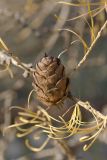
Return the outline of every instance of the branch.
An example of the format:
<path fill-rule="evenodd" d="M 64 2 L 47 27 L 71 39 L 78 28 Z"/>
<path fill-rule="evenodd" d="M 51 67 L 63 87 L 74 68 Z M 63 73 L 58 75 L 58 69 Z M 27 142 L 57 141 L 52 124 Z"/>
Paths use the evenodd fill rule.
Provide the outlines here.
<path fill-rule="evenodd" d="M 98 118 L 100 118 L 104 120 L 106 116 L 101 113 L 92 107 L 89 102 L 86 102 L 78 101 L 77 104 L 84 108 L 84 109 L 89 111 L 91 113 L 96 116 L 96 118 L 100 119 Z"/>
<path fill-rule="evenodd" d="M 63 150 L 65 154 L 66 156 L 67 154 L 68 160 L 76 160 L 75 156 L 72 149 L 70 148 L 68 144 L 67 145 L 65 141 L 61 139 L 62 140 L 56 140 L 59 145 L 60 145 Z"/>
<path fill-rule="evenodd" d="M 21 60 L 17 57 L 12 54 L 13 53 L 8 53 L 7 51 L 3 50 L 1 50 L 0 53 L 0 63 L 1 65 L 5 65 L 10 66 L 11 63 L 13 65 L 24 70 L 24 75 L 23 73 L 24 77 L 25 77 L 29 76 L 27 75 L 33 72 L 35 70 L 32 68 L 32 64 L 28 64 L 21 62 Z"/>
<path fill-rule="evenodd" d="M 103 31 L 107 26 L 107 20 L 106 20 L 103 26 L 102 26 L 95 39 L 92 43 L 88 50 L 82 59 L 78 64 L 75 69 L 76 70 L 85 62 L 91 51 L 99 38 L 100 38 L 101 34 Z"/>
<path fill-rule="evenodd" d="M 71 93 L 69 93 L 69 98 L 77 104 L 82 107 L 86 110 L 90 112 L 91 113 L 93 113 L 91 114 L 96 116 L 96 118 L 104 120 L 107 119 L 107 116 L 105 115 L 104 115 L 92 107 L 88 101 L 86 102 L 84 102 L 71 95 Z"/>

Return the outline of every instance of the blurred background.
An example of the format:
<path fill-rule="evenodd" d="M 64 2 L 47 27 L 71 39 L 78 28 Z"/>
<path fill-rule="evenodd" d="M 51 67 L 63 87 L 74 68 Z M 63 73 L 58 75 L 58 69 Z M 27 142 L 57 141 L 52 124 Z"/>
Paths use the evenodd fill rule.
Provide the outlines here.
<path fill-rule="evenodd" d="M 0 0 L 0 36 L 4 41 L 7 45 L 11 52 L 20 58 L 23 62 L 35 64 L 40 58 L 44 56 L 45 52 L 49 55 L 57 57 L 62 51 L 66 50 L 66 52 L 60 57 L 66 69 L 66 71 L 71 81 L 71 91 L 73 95 L 84 101 L 88 101 L 98 110 L 106 114 L 107 112 L 107 27 L 105 30 L 92 51 L 90 55 L 86 61 L 79 70 L 72 74 L 73 69 L 80 60 L 84 55 L 82 45 L 78 42 L 71 45 L 72 41 L 77 40 L 77 37 L 71 33 L 66 31 L 58 31 L 58 29 L 68 28 L 73 30 L 80 34 L 88 43 L 90 42 L 89 29 L 87 22 L 90 23 L 90 17 L 87 13 L 87 7 L 74 7 L 67 5 L 57 4 L 58 0 Z M 23 72 L 19 69 L 12 66 L 12 70 L 15 77 L 12 80 L 7 72 L 0 72 L 0 141 L 0 160 L 45 160 L 51 159 L 56 160 L 66 160 L 66 156 L 62 155 L 58 149 L 57 144 L 53 144 L 50 142 L 49 146 L 44 150 L 38 153 L 33 153 L 25 146 L 24 142 L 24 138 L 20 139 L 16 138 L 16 129 L 9 129 L 5 136 L 2 135 L 2 131 L 4 127 L 14 123 L 14 120 L 17 116 L 17 111 L 15 110 L 11 112 L 9 110 L 10 106 L 18 105 L 19 106 L 26 106 L 27 100 L 29 94 L 32 89 L 32 79 L 28 78 L 25 79 L 22 75 Z M 83 145 L 78 142 L 78 136 L 69 139 L 69 144 L 75 154 L 77 160 L 106 160 L 107 154 L 106 149 L 107 151 L 107 131 L 105 130 L 94 145 L 86 152 L 82 151 L 82 147 Z M 94 12 L 98 16 L 94 16 L 94 30 L 96 34 L 104 23 L 107 18 L 107 16 L 102 6 L 98 6 L 102 11 L 98 10 L 100 13 Z M 74 20 L 69 19 L 85 14 L 85 18 L 78 18 Z M 80 2 L 79 0 L 77 1 L 67 0 L 67 2 Z M 93 2 L 101 2 L 97 0 Z M 35 100 L 35 106 L 36 104 L 36 98 Z M 94 5 L 94 9 L 96 9 Z"/>

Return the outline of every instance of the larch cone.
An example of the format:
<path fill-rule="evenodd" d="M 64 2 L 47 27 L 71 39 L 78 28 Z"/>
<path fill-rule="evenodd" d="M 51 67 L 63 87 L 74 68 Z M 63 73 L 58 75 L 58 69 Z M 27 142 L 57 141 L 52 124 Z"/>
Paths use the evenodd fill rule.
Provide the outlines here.
<path fill-rule="evenodd" d="M 36 64 L 35 69 L 33 76 L 34 79 L 33 86 L 36 92 L 37 98 L 40 101 L 47 106 L 51 106 L 59 103 L 64 100 L 65 96 L 66 98 L 68 94 L 68 90 L 69 80 L 66 76 L 65 73 L 65 68 L 61 62 L 59 58 L 52 57 L 45 55 L 45 57 L 44 57 Z"/>

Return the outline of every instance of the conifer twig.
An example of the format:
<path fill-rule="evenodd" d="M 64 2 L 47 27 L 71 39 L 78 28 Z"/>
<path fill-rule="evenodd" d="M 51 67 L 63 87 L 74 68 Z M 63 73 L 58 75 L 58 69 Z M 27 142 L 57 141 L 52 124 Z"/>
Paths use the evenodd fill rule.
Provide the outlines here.
<path fill-rule="evenodd" d="M 61 147 L 67 156 L 68 158 L 68 160 L 76 160 L 73 152 L 71 148 L 70 150 L 70 146 L 69 148 L 68 143 L 67 145 L 65 141 L 61 139 L 62 140 L 57 140 L 57 142 Z"/>
<path fill-rule="evenodd" d="M 92 43 L 91 45 L 88 49 L 88 50 L 82 59 L 78 64 L 75 69 L 76 70 L 81 67 L 81 66 L 86 60 L 93 48 L 96 43 L 100 37 L 102 32 L 103 32 L 103 31 L 107 26 L 107 19 L 105 22 L 98 33 L 95 39 Z"/>
<path fill-rule="evenodd" d="M 21 60 L 17 57 L 10 53 L 7 52 L 9 51 L 1 50 L 0 53 L 0 64 L 3 65 L 5 64 L 9 66 L 12 64 L 13 65 L 24 70 L 24 75 L 26 78 L 27 74 L 33 73 L 32 72 L 35 70 L 32 68 L 32 64 L 28 64 L 21 62 Z M 26 73 L 26 77 L 25 75 Z"/>

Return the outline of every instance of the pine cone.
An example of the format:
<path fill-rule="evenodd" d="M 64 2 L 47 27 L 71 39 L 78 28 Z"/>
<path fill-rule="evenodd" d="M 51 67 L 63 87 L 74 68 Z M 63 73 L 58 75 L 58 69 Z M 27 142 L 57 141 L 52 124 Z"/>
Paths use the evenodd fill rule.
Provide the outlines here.
<path fill-rule="evenodd" d="M 69 80 L 65 75 L 65 73 L 64 66 L 61 64 L 60 59 L 52 57 L 45 55 L 46 56 L 42 58 L 41 61 L 36 64 L 35 71 L 33 75 L 34 79 L 34 81 L 33 86 L 36 92 L 37 96 L 38 99 L 44 104 L 48 106 L 51 106 L 56 104 L 63 100 L 67 95 L 68 93 L 68 88 Z"/>

